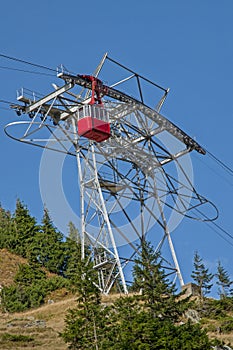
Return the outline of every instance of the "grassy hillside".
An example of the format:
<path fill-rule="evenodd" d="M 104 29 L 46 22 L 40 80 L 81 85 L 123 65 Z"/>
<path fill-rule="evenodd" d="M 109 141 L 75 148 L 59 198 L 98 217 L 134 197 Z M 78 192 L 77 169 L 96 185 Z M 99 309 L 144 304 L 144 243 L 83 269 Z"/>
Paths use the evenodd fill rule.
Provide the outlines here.
<path fill-rule="evenodd" d="M 0 349 L 29 349 L 40 350 L 44 349 L 57 350 L 67 349 L 66 345 L 58 334 L 63 330 L 64 324 L 64 317 L 68 309 L 75 306 L 75 296 L 52 304 L 45 305 L 37 309 L 21 313 L 9 314 L 1 314 L 0 321 Z"/>
<path fill-rule="evenodd" d="M 3 286 L 8 286 L 12 284 L 16 273 L 20 264 L 24 264 L 27 263 L 27 260 L 15 254 L 10 253 L 7 249 L 0 249 L 0 285 Z"/>
<path fill-rule="evenodd" d="M 0 349 L 39 349 L 66 349 L 67 347 L 63 341 L 58 335 L 64 326 L 64 317 L 67 310 L 75 305 L 75 297 L 70 295 L 66 289 L 61 289 L 50 294 L 46 299 L 48 303 L 37 309 L 24 312 L 11 314 L 3 312 L 0 312 Z M 21 264 L 27 264 L 27 260 L 17 255 L 10 252 L 6 249 L 0 249 L 0 286 L 9 286 L 14 282 L 14 278 Z M 47 276 L 50 277 L 51 273 L 47 273 Z"/>
<path fill-rule="evenodd" d="M 7 313 L 1 312 L 0 317 L 0 350 L 15 349 L 47 349 L 54 350 L 67 349 L 67 346 L 59 336 L 59 332 L 62 332 L 65 324 L 64 320 L 67 310 L 76 306 L 76 297 L 70 293 L 64 288 L 51 292 L 46 298 L 45 304 L 38 308 L 18 313 Z M 225 309 L 216 311 L 213 303 L 209 308 L 210 312 L 201 317 L 199 323 L 208 330 L 208 333 L 211 338 L 217 338 L 221 341 L 233 347 L 233 312 L 232 310 L 228 311 Z M 12 284 L 20 265 L 27 263 L 27 260 L 9 252 L 5 248 L 0 251 L 0 284 L 3 286 L 8 286 Z M 102 301 L 106 304 L 114 302 L 120 295 L 110 295 L 102 297 Z"/>
<path fill-rule="evenodd" d="M 68 309 L 75 307 L 76 303 L 75 300 L 76 300 L 75 296 L 70 297 L 63 294 L 63 300 L 53 302 L 55 303 L 45 305 L 37 309 L 20 313 L 8 314 L 0 314 L 0 349 L 8 350 L 9 349 L 24 349 L 43 350 L 41 349 L 60 350 L 67 349 L 67 346 L 59 336 L 59 332 L 63 331 L 64 323 L 64 317 Z M 219 333 L 220 321 L 206 318 L 201 321 L 203 326 L 210 330 L 209 334 L 211 338 L 216 338 L 231 346 L 233 345 L 233 332 L 227 333 Z M 112 302 L 117 296 L 108 296 L 103 298 L 103 302 L 106 303 Z M 59 299 L 62 295 L 56 295 L 54 297 Z M 229 316 L 233 317 L 233 314 L 229 312 Z"/>

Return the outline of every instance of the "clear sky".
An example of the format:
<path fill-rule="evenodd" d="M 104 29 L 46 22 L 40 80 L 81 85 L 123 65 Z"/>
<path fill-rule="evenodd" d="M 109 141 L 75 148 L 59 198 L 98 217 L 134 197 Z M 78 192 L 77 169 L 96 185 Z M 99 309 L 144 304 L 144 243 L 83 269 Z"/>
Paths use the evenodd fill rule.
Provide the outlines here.
<path fill-rule="evenodd" d="M 163 86 L 171 89 L 162 112 L 169 119 L 197 140 L 202 146 L 215 155 L 233 169 L 232 145 L 233 115 L 232 97 L 233 93 L 233 5 L 231 0 L 164 1 L 153 0 L 141 1 L 130 0 L 110 2 L 106 0 L 91 1 L 70 0 L 66 1 L 56 0 L 47 1 L 9 0 L 1 3 L 0 26 L 0 53 L 53 68 L 62 63 L 71 71 L 83 74 L 91 74 L 105 52 L 118 61 Z M 39 168 L 42 151 L 9 139 L 3 131 L 4 125 L 18 118 L 14 112 L 6 109 L 8 104 L 0 103 L 1 116 L 0 121 L 1 169 L 0 198 L 3 207 L 13 211 L 18 197 L 26 203 L 32 215 L 41 220 L 43 208 L 39 185 Z M 215 227 L 185 219 L 172 235 L 185 282 L 190 281 L 194 251 L 198 251 L 213 273 L 219 258 L 233 279 L 233 240 Z M 198 191 L 216 204 L 220 213 L 217 224 L 233 235 L 232 228 L 232 177 L 208 157 L 197 154 L 192 155 L 194 174 L 194 184 Z M 22 86 L 44 93 L 52 90 L 53 77 L 37 75 L 7 69 L 2 67 L 30 70 L 35 69 L 0 57 L 0 99 L 12 102 L 16 101 L 16 90 Z M 74 162 L 65 162 L 66 170 L 75 178 L 77 174 Z M 75 192 L 71 184 L 64 184 L 68 195 Z M 76 202 L 71 195 L 72 206 Z M 64 228 L 68 224 L 64 217 Z M 221 238 L 220 233 L 227 241 Z"/>

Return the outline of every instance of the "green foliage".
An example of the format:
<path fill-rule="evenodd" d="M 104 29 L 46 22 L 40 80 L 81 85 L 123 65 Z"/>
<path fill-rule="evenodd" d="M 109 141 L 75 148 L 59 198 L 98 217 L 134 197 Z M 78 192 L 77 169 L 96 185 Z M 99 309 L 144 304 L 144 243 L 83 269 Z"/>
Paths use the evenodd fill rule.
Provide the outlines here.
<path fill-rule="evenodd" d="M 12 227 L 11 216 L 10 212 L 6 211 L 0 206 L 0 249 L 5 248 L 9 248 L 11 244 L 12 236 L 12 234 L 10 234 L 12 231 Z"/>
<path fill-rule="evenodd" d="M 228 297 L 218 300 L 216 300 L 216 302 L 222 310 L 229 311 L 233 311 L 233 297 Z"/>
<path fill-rule="evenodd" d="M 18 199 L 14 216 L 0 207 L 0 248 L 6 248 L 29 259 L 29 264 L 20 265 L 18 272 L 15 277 L 14 284 L 8 287 L 4 287 L 1 295 L 3 308 L 10 312 L 21 311 L 41 305 L 49 293 L 59 288 L 68 287 L 78 292 L 77 307 L 67 313 L 64 330 L 61 335 L 68 344 L 70 349 L 96 349 L 100 350 L 109 349 L 137 349 L 141 350 L 158 349 L 186 350 L 191 349 L 201 350 L 210 349 L 210 343 L 206 334 L 198 324 L 194 325 L 189 322 L 182 324 L 181 319 L 182 314 L 190 305 L 189 300 L 178 295 L 174 286 L 168 279 L 162 267 L 162 262 L 158 254 L 154 254 L 153 249 L 147 242 L 143 242 L 141 251 L 136 260 L 133 273 L 134 279 L 133 288 L 139 293 L 133 297 L 126 296 L 118 299 L 110 306 L 101 304 L 100 292 L 96 286 L 98 279 L 97 273 L 88 259 L 81 260 L 81 247 L 78 231 L 73 224 L 69 222 L 69 238 L 65 240 L 61 233 L 55 228 L 49 216 L 47 209 L 45 209 L 42 224 L 38 225 L 35 219 L 31 217 L 26 207 Z M 203 316 L 216 318 L 221 324 L 222 331 L 230 332 L 233 326 L 231 319 L 225 318 L 225 311 L 233 311 L 233 298 L 228 297 L 229 276 L 219 262 L 217 278 L 223 296 L 219 301 L 206 300 L 201 312 Z M 202 298 L 209 293 L 213 276 L 204 265 L 200 257 L 196 252 L 194 260 L 194 270 L 192 276 L 200 289 L 200 294 Z M 49 277 L 45 270 L 56 273 Z M 85 255 L 88 256 L 88 248 L 85 248 Z"/>
<path fill-rule="evenodd" d="M 65 321 L 66 325 L 64 331 L 61 335 L 65 342 L 69 343 L 69 349 L 96 349 L 96 347 L 100 337 L 102 336 L 103 320 L 101 305 L 100 292 L 98 288 L 93 283 L 96 279 L 96 274 L 91 263 L 85 260 L 80 260 L 76 267 L 76 273 L 77 277 L 75 281 L 77 290 L 79 295 L 77 301 L 77 308 L 68 311 Z"/>
<path fill-rule="evenodd" d="M 175 345 L 179 347 L 177 347 L 173 349 L 192 350 L 199 350 L 203 349 L 204 350 L 211 349 L 211 343 L 207 336 L 206 331 L 201 329 L 200 325 L 196 324 L 192 324 L 188 322 L 180 326 L 176 327 L 177 332 L 176 333 L 177 344 Z"/>
<path fill-rule="evenodd" d="M 159 317 L 163 319 L 167 318 L 170 320 L 176 321 L 179 317 L 189 305 L 187 299 L 178 300 L 180 295 L 176 295 L 176 290 L 171 281 L 169 281 L 162 267 L 162 262 L 158 254 L 155 254 L 151 245 L 144 241 L 141 248 L 140 256 L 135 260 L 135 264 L 133 269 L 134 283 L 134 288 L 138 289 L 142 294 L 142 298 L 151 313 L 153 317 Z"/>
<path fill-rule="evenodd" d="M 197 305 L 198 311 L 201 317 L 209 318 L 214 319 L 220 319 L 220 318 L 225 316 L 226 314 L 225 310 L 219 302 L 218 300 L 206 299 L 204 304 L 203 302 L 200 309 L 200 305 Z"/>
<path fill-rule="evenodd" d="M 81 250 L 81 245 L 76 243 L 75 241 L 69 238 L 68 237 L 65 243 L 65 252 L 64 271 L 64 275 L 70 282 L 70 286 L 75 290 L 80 276 L 80 272 Z"/>
<path fill-rule="evenodd" d="M 16 203 L 16 209 L 12 221 L 13 231 L 11 235 L 11 250 L 25 258 L 28 257 L 28 252 L 30 252 L 30 246 L 33 241 L 35 236 L 40 228 L 36 224 L 36 220 L 30 215 L 28 210 L 26 206 L 18 199 Z"/>
<path fill-rule="evenodd" d="M 26 206 L 18 199 L 16 203 L 16 208 L 12 217 L 11 214 L 0 207 L 0 248 L 7 248 L 12 252 L 28 259 L 29 263 L 20 266 L 13 285 L 3 289 L 2 297 L 4 308 L 11 312 L 24 310 L 31 307 L 36 307 L 42 304 L 45 300 L 46 294 L 59 288 L 71 286 L 76 284 L 77 278 L 76 270 L 81 258 L 80 244 L 78 241 L 78 231 L 72 223 L 69 223 L 69 238 L 65 241 L 63 236 L 54 226 L 49 216 L 48 210 L 44 208 L 44 213 L 41 225 L 38 225 L 35 219 L 30 214 Z M 45 269 L 57 275 L 49 278 L 46 277 Z M 76 237 L 76 241 L 72 240 Z"/>
<path fill-rule="evenodd" d="M 233 310 L 233 297 L 225 297 L 225 298 L 218 300 L 209 298 L 205 299 L 205 303 L 201 305 L 197 303 L 192 305 L 198 310 L 200 316 L 203 318 L 208 319 L 223 320 L 226 316 L 227 318 L 227 313 L 232 312 Z M 208 322 L 207 320 L 205 323 Z"/>
<path fill-rule="evenodd" d="M 59 276 L 54 276 L 50 278 L 47 278 L 45 271 L 40 267 L 34 264 L 33 265 L 21 264 L 14 280 L 15 284 L 8 287 L 4 287 L 1 294 L 2 298 L 2 306 L 6 311 L 11 312 L 16 312 L 23 311 L 29 308 L 39 307 L 44 301 L 45 298 L 48 293 L 62 287 L 66 286 L 66 280 Z"/>
<path fill-rule="evenodd" d="M 30 261 L 39 262 L 43 266 L 51 272 L 59 274 L 63 274 L 63 268 L 65 256 L 64 253 L 64 248 L 63 235 L 57 231 L 52 222 L 49 216 L 48 210 L 44 208 L 44 215 L 42 220 L 42 224 L 39 232 L 36 236 L 31 247 Z"/>
<path fill-rule="evenodd" d="M 200 325 L 194 325 L 189 322 L 185 324 L 178 325 L 170 320 L 158 317 L 154 318 L 143 306 L 136 297 L 125 297 L 117 300 L 108 313 L 108 319 L 103 330 L 103 338 L 98 345 L 99 345 L 99 349 L 111 349 L 115 350 L 122 349 L 130 349 L 134 350 L 141 349 L 165 349 L 170 350 L 193 349 L 197 349 L 201 350 L 210 349 L 210 343 L 205 331 L 201 330 Z"/>
<path fill-rule="evenodd" d="M 219 292 L 220 298 L 224 298 L 229 294 L 229 290 L 232 283 L 232 282 L 230 279 L 229 275 L 222 265 L 220 261 L 218 261 L 217 271 L 216 276 L 217 278 L 217 282 L 216 282 L 219 287 Z"/>
<path fill-rule="evenodd" d="M 14 280 L 18 285 L 30 286 L 34 283 L 38 283 L 42 280 L 46 278 L 46 274 L 45 271 L 40 268 L 38 268 L 38 266 L 34 264 L 32 265 L 25 264 L 21 264 L 15 277 Z"/>
<path fill-rule="evenodd" d="M 65 256 L 64 252 L 65 248 L 64 236 L 56 230 L 51 221 L 47 209 L 44 210 L 44 214 L 41 225 L 38 225 L 34 217 L 31 216 L 26 206 L 18 199 L 16 203 L 16 208 L 12 218 L 10 214 L 0 207 L 0 248 L 8 248 L 10 251 L 28 259 L 32 263 L 39 263 L 50 271 L 59 274 L 63 274 Z"/>
<path fill-rule="evenodd" d="M 221 323 L 220 328 L 222 333 L 231 333 L 233 330 L 233 318 L 231 317 L 225 317 L 223 321 Z"/>
<path fill-rule="evenodd" d="M 195 252 L 194 259 L 194 269 L 192 272 L 191 276 L 196 283 L 199 291 L 199 296 L 200 296 L 202 300 L 206 294 L 210 293 L 211 287 L 212 289 L 213 284 L 209 283 L 213 280 L 214 275 L 210 273 L 208 268 L 206 268 L 201 257 L 199 256 L 198 252 Z"/>
<path fill-rule="evenodd" d="M 34 341 L 34 338 L 30 336 L 19 334 L 13 334 L 7 333 L 3 333 L 1 337 L 2 339 L 2 341 L 19 342 L 29 342 Z"/>
<path fill-rule="evenodd" d="M 2 291 L 1 292 L 1 306 L 4 311 L 13 312 L 18 312 L 26 310 L 29 306 L 28 296 L 26 290 L 25 292 L 25 288 L 23 288 L 20 286 L 12 285 L 8 287 L 3 287 Z"/>
<path fill-rule="evenodd" d="M 77 243 L 80 243 L 80 236 L 78 230 L 72 222 L 69 222 L 68 225 L 68 237 L 71 241 L 72 240 Z"/>
<path fill-rule="evenodd" d="M 153 325 L 156 323 L 155 319 L 152 319 L 147 311 L 140 305 L 140 301 L 135 297 L 126 297 L 118 298 L 112 306 L 105 310 L 108 316 L 105 320 L 105 326 L 103 330 L 103 337 L 100 342 L 100 349 L 151 349 L 154 333 L 154 329 Z"/>
<path fill-rule="evenodd" d="M 176 350 L 187 349 L 206 350 L 211 348 L 210 343 L 205 331 L 201 330 L 200 325 L 194 325 L 189 322 L 179 325 L 180 317 L 183 311 L 188 307 L 189 303 L 187 299 L 180 300 L 175 293 L 175 288 L 168 280 L 161 266 L 161 262 L 158 255 L 154 254 L 152 247 L 146 241 L 142 247 L 141 253 L 136 262 L 134 270 L 134 287 L 142 293 L 132 297 L 127 296 L 119 298 L 110 306 L 104 306 L 100 304 L 100 297 L 98 289 L 96 289 L 93 283 L 96 277 L 95 272 L 88 264 L 84 262 L 77 267 L 77 288 L 79 295 L 77 308 L 69 311 L 65 320 L 66 325 L 64 331 L 61 335 L 68 344 L 70 349 L 95 349 L 102 350 L 106 349 L 119 350 L 144 350 L 159 349 Z"/>

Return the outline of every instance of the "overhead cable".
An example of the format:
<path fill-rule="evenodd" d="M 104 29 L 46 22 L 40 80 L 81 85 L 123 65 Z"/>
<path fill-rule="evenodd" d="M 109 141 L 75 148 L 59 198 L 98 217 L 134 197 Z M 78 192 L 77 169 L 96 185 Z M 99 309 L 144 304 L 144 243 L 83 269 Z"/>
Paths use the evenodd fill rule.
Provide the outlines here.
<path fill-rule="evenodd" d="M 215 226 L 215 227 L 226 235 L 233 240 L 233 235 L 231 234 L 223 228 L 220 225 L 213 221 L 209 222 L 208 221 L 204 221 L 207 225 L 220 236 L 226 241 L 230 244 L 233 245 L 230 241 L 225 238 L 218 232 L 217 231 L 217 230 L 212 227 L 211 228 L 211 224 Z M 194 208 L 195 212 L 196 211 L 201 215 L 206 218 L 208 217 L 199 209 L 198 208 Z"/>
<path fill-rule="evenodd" d="M 9 70 L 18 71 L 26 73 L 41 75 L 50 76 L 54 76 L 54 74 L 45 73 L 41 72 L 33 71 L 26 70 L 15 68 L 5 66 L 1 66 L 0 64 L 0 69 L 4 69 Z"/>
<path fill-rule="evenodd" d="M 218 163 L 219 163 L 221 167 L 225 169 L 232 177 L 233 175 L 233 170 L 227 165 L 222 161 L 219 159 L 214 155 L 210 152 L 205 149 L 206 153 Z"/>
<path fill-rule="evenodd" d="M 1 57 L 11 60 L 22 63 L 36 67 L 44 69 L 55 72 L 57 72 L 56 69 L 54 69 L 38 64 L 37 64 L 24 60 L 14 57 L 3 54 L 0 53 L 0 57 Z"/>

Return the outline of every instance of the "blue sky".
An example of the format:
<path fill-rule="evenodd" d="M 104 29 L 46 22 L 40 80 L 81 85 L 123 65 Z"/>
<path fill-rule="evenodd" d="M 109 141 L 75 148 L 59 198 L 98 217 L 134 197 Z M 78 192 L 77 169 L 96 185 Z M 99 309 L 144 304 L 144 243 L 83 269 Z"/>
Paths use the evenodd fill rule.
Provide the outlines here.
<path fill-rule="evenodd" d="M 91 74 L 104 53 L 108 52 L 111 57 L 161 85 L 171 89 L 162 111 L 165 116 L 197 140 L 202 145 L 233 169 L 232 145 L 233 113 L 232 99 L 233 87 L 233 23 L 232 19 L 233 5 L 232 0 L 180 1 L 167 1 L 149 0 L 144 2 L 132 0 L 115 2 L 103 1 L 56 0 L 35 2 L 27 0 L 16 1 L 10 0 L 1 4 L 0 25 L 0 53 L 54 68 L 62 63 L 71 71 L 83 74 Z M 4 125 L 18 119 L 13 111 L 5 110 L 7 104 L 0 104 L 1 183 L 0 188 L 0 201 L 5 209 L 14 210 L 16 198 L 21 198 L 28 206 L 32 215 L 41 220 L 43 205 L 40 193 L 38 172 L 42 151 L 13 141 L 4 134 Z M 198 251 L 208 266 L 213 272 L 219 258 L 233 279 L 233 247 L 205 224 L 185 219 L 172 235 L 185 281 L 189 283 L 194 251 Z M 207 156 L 193 154 L 194 184 L 198 191 L 216 204 L 220 213 L 218 224 L 232 235 L 232 178 Z M 52 77 L 36 75 L 0 68 L 0 99 L 16 102 L 16 89 L 23 86 L 44 93 L 51 91 Z M 23 69 L 33 70 L 33 67 L 23 65 L 0 58 L 0 66 Z M 75 165 L 71 162 L 67 162 L 67 172 L 77 175 Z M 74 192 L 72 185 L 64 184 L 68 195 Z M 219 232 L 233 244 L 233 240 Z M 76 199 L 71 198 L 73 206 Z"/>

